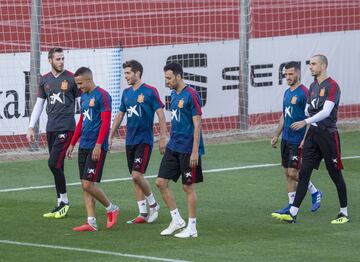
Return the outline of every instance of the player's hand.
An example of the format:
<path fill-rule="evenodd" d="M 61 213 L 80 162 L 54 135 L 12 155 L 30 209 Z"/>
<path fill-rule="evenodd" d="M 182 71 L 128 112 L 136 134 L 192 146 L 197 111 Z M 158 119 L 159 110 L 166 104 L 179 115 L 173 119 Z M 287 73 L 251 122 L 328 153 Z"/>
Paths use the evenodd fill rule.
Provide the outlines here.
<path fill-rule="evenodd" d="M 69 160 L 71 159 L 72 154 L 74 147 L 74 146 L 70 144 L 66 152 L 66 155 Z"/>
<path fill-rule="evenodd" d="M 277 146 L 276 145 L 278 141 L 278 137 L 276 136 L 275 136 L 271 139 L 270 143 L 271 141 L 271 145 L 273 148 L 277 148 Z"/>
<path fill-rule="evenodd" d="M 35 136 L 33 128 L 29 127 L 27 133 L 26 137 L 28 142 L 34 142 L 35 140 Z"/>
<path fill-rule="evenodd" d="M 303 121 L 298 121 L 293 123 L 290 127 L 295 131 L 296 131 L 306 126 L 307 125 L 305 121 L 306 120 L 301 120 Z"/>
<path fill-rule="evenodd" d="M 94 161 L 98 161 L 100 159 L 101 149 L 101 144 L 96 144 L 95 147 L 92 152 L 92 160 Z"/>
<path fill-rule="evenodd" d="M 109 136 L 108 141 L 108 152 L 110 152 L 112 145 L 113 141 L 113 137 Z"/>
<path fill-rule="evenodd" d="M 197 166 L 198 164 L 199 157 L 198 152 L 192 152 L 190 158 L 190 167 L 193 168 Z"/>
<path fill-rule="evenodd" d="M 159 146 L 159 150 L 161 155 L 162 153 L 162 156 L 165 152 L 166 146 L 166 137 L 160 137 Z"/>

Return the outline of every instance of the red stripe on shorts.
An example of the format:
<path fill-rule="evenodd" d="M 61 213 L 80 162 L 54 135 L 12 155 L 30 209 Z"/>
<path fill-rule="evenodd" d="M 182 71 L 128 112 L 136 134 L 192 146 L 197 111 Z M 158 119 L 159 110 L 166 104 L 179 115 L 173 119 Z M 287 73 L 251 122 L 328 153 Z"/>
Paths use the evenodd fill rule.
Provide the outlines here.
<path fill-rule="evenodd" d="M 145 170 L 145 168 L 149 160 L 149 156 L 150 146 L 147 144 L 145 144 L 144 147 L 143 158 L 140 169 L 140 173 L 144 174 Z"/>

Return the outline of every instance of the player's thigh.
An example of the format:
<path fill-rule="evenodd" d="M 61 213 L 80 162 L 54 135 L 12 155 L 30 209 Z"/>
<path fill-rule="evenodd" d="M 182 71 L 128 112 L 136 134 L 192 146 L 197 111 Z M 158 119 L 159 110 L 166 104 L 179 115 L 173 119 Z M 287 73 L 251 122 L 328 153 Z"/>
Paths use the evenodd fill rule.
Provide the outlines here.
<path fill-rule="evenodd" d="M 300 168 L 301 156 L 302 151 L 299 147 L 299 144 L 289 144 L 289 148 L 288 163 L 288 168 L 293 169 L 298 169 Z"/>
<path fill-rule="evenodd" d="M 323 135 L 321 140 L 320 147 L 327 169 L 331 169 L 340 170 L 343 168 L 341 157 L 340 142 L 340 138 L 338 134 L 338 132 L 329 133 L 327 130 L 322 132 Z"/>
<path fill-rule="evenodd" d="M 143 174 L 145 173 L 149 163 L 152 150 L 151 146 L 148 144 L 147 144 L 141 143 L 143 144 L 138 144 L 135 149 L 134 155 L 134 159 L 132 165 L 132 169 L 133 171 L 137 171 Z"/>
<path fill-rule="evenodd" d="M 289 150 L 288 143 L 287 141 L 282 139 L 281 142 L 281 157 L 282 165 L 284 168 L 288 168 L 289 167 L 288 163 L 289 165 Z"/>
<path fill-rule="evenodd" d="M 322 155 L 321 151 L 318 144 L 317 132 L 316 127 L 310 127 L 302 149 L 302 152 L 301 167 L 308 168 L 313 168 L 318 169 L 323 156 Z"/>
<path fill-rule="evenodd" d="M 132 167 L 135 157 L 135 155 L 136 145 L 126 145 L 126 153 L 128 169 L 130 174 L 132 173 Z"/>
<path fill-rule="evenodd" d="M 66 151 L 70 144 L 73 133 L 72 131 L 64 131 L 62 132 L 56 132 L 52 146 L 50 151 L 49 162 L 49 166 L 58 168 L 62 168 L 66 154 Z"/>
<path fill-rule="evenodd" d="M 99 183 L 101 180 L 106 157 L 107 153 L 106 151 L 102 149 L 101 151 L 99 160 L 95 161 L 92 158 L 92 150 L 87 150 L 86 156 L 82 171 L 80 174 L 80 179 Z"/>
<path fill-rule="evenodd" d="M 180 154 L 179 158 L 180 160 L 180 166 L 182 178 L 182 184 L 186 185 L 190 185 L 190 184 L 202 182 L 203 180 L 202 165 L 201 156 L 199 156 L 198 163 L 198 165 L 194 167 L 190 167 L 190 159 L 191 155 L 190 153 L 186 153 L 184 154 Z"/>
<path fill-rule="evenodd" d="M 166 149 L 165 154 L 164 154 L 160 164 L 158 175 L 159 178 L 168 179 L 168 180 L 172 180 L 176 183 L 181 174 L 180 163 L 180 161 L 178 157 L 179 153 L 177 153 L 167 148 Z"/>

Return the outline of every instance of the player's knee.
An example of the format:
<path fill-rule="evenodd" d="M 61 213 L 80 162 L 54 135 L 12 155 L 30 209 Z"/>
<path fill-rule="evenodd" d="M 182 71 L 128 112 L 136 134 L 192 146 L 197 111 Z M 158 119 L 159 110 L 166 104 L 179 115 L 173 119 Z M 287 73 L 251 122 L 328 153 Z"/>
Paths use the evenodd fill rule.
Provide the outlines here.
<path fill-rule="evenodd" d="M 157 178 L 155 182 L 155 183 L 157 187 L 160 191 L 166 189 L 167 185 L 166 181 L 164 180 L 166 179 L 158 178 Z"/>
<path fill-rule="evenodd" d="M 92 184 L 92 182 L 88 181 L 82 181 L 81 186 L 82 184 L 82 188 L 84 191 L 88 191 L 87 192 L 91 190 Z"/>
<path fill-rule="evenodd" d="M 193 193 L 194 191 L 194 184 L 189 185 L 185 184 L 183 184 L 183 191 L 187 194 Z"/>
<path fill-rule="evenodd" d="M 298 180 L 298 170 L 296 169 L 290 169 L 288 172 L 288 177 L 292 178 L 294 180 Z"/>
<path fill-rule="evenodd" d="M 137 172 L 133 172 L 132 174 L 132 178 L 133 182 L 137 183 L 138 184 L 139 184 L 142 178 L 142 174 L 141 174 Z"/>

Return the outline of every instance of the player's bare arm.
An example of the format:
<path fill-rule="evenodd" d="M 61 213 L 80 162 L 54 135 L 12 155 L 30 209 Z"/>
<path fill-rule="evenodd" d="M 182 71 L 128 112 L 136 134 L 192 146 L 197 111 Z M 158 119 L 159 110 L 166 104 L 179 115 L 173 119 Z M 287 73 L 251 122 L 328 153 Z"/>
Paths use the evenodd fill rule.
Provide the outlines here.
<path fill-rule="evenodd" d="M 280 116 L 278 125 L 274 135 L 270 142 L 271 142 L 272 147 L 275 148 L 276 148 L 276 145 L 278 141 L 278 139 L 283 129 L 284 122 L 284 118 L 282 113 L 281 116 Z"/>
<path fill-rule="evenodd" d="M 160 133 L 159 150 L 162 155 L 163 154 L 165 153 L 166 143 L 167 143 L 166 128 L 166 121 L 164 112 L 162 108 L 160 108 L 156 110 L 156 112 L 159 122 L 160 129 Z"/>
<path fill-rule="evenodd" d="M 108 140 L 108 149 L 110 152 L 112 145 L 113 139 L 117 131 L 120 126 L 124 116 L 124 112 L 120 112 L 122 111 L 118 112 L 113 122 L 113 123 Z"/>
<path fill-rule="evenodd" d="M 200 142 L 200 138 L 201 122 L 201 117 L 200 115 L 196 115 L 192 117 L 192 119 L 194 126 L 194 134 L 192 152 L 190 158 L 190 167 L 192 168 L 197 166 L 199 157 L 198 150 Z"/>

